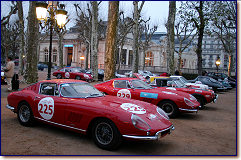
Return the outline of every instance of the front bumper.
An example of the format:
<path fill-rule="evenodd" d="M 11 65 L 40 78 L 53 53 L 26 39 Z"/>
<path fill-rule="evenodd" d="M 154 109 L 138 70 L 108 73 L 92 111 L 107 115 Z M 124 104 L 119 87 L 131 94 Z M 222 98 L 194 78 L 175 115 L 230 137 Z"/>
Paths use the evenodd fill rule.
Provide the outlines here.
<path fill-rule="evenodd" d="M 15 109 L 15 108 L 7 104 L 6 107 L 7 108 L 11 110 L 13 113 Z"/>
<path fill-rule="evenodd" d="M 214 99 L 213 100 L 213 101 L 215 104 L 218 98 L 218 94 L 216 94 Z"/>
<path fill-rule="evenodd" d="M 179 108 L 180 111 L 187 112 L 198 112 L 198 109 L 191 109 Z"/>
<path fill-rule="evenodd" d="M 157 140 L 166 135 L 166 134 L 170 134 L 172 131 L 173 130 L 176 128 L 172 125 L 171 127 L 170 125 L 170 127 L 160 131 L 156 132 L 157 133 L 153 136 L 137 136 L 127 135 L 123 135 L 124 138 L 132 139 L 137 140 Z"/>

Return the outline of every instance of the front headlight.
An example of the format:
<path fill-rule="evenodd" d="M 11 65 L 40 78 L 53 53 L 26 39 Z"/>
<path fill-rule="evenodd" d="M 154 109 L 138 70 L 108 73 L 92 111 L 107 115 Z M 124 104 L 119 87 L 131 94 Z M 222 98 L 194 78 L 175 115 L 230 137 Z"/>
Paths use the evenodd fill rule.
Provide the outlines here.
<path fill-rule="evenodd" d="M 84 74 L 85 79 L 86 78 L 90 78 L 89 77 L 87 74 Z"/>
<path fill-rule="evenodd" d="M 194 96 L 190 94 L 190 99 L 192 100 L 196 100 L 197 102 L 197 100 Z"/>
<path fill-rule="evenodd" d="M 134 114 L 132 114 L 131 119 L 133 124 L 137 129 L 145 131 L 149 131 L 151 128 L 145 121 L 138 116 Z"/>
<path fill-rule="evenodd" d="M 166 111 L 165 113 L 160 107 L 156 107 L 158 108 L 156 109 L 159 114 L 164 118 L 168 120 L 169 120 L 169 118 L 167 114 L 166 115 Z"/>
<path fill-rule="evenodd" d="M 190 100 L 184 97 L 184 102 L 189 106 L 193 107 L 194 105 Z"/>

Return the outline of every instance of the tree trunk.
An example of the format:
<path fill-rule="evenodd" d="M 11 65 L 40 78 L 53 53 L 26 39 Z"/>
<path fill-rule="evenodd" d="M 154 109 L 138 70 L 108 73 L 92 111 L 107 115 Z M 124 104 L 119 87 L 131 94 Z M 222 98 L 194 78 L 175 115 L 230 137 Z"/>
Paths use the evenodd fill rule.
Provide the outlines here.
<path fill-rule="evenodd" d="M 23 12 L 22 1 L 16 1 L 17 3 L 18 12 L 19 22 L 19 26 L 20 40 L 19 44 L 20 48 L 19 53 L 19 74 L 23 75 L 24 65 L 24 52 L 25 54 L 24 49 L 25 45 L 24 36 L 24 27 Z"/>
<path fill-rule="evenodd" d="M 92 9 L 92 27 L 91 44 L 91 59 L 92 69 L 93 79 L 96 81 L 98 81 L 98 5 L 97 1 L 91 1 Z"/>
<path fill-rule="evenodd" d="M 85 57 L 85 66 L 84 67 L 86 71 L 88 68 L 89 54 L 90 51 L 89 50 L 90 46 L 89 48 L 89 44 L 88 42 L 86 46 Z"/>
<path fill-rule="evenodd" d="M 145 66 L 145 56 L 146 48 L 144 46 L 143 51 L 143 58 L 142 69 L 144 72 Z"/>
<path fill-rule="evenodd" d="M 36 1 L 30 1 L 28 19 L 28 27 L 27 46 L 27 63 L 24 77 L 27 83 L 34 83 L 38 81 L 37 62 L 37 49 L 38 33 L 38 23 L 37 21 L 35 7 Z"/>
<path fill-rule="evenodd" d="M 138 25 L 139 27 L 138 22 L 139 17 L 138 6 L 138 1 L 134 1 L 133 3 L 134 7 L 134 19 L 133 34 L 133 60 L 132 69 L 132 73 L 138 73 L 139 62 L 138 49 L 139 49 L 138 44 Z"/>
<path fill-rule="evenodd" d="M 169 1 L 169 12 L 167 26 L 167 40 L 168 38 L 167 45 L 167 54 L 169 58 L 168 59 L 169 63 L 168 61 L 169 67 L 168 65 L 169 71 L 171 75 L 174 74 L 174 69 L 175 71 L 174 64 L 174 51 L 175 47 L 174 40 L 175 36 L 174 29 L 175 22 L 176 8 L 176 1 Z"/>
<path fill-rule="evenodd" d="M 198 75 L 202 75 L 202 42 L 204 33 L 205 23 L 203 11 L 203 1 L 200 1 L 199 12 L 200 24 L 198 30 L 198 41 L 197 48 L 196 52 L 198 60 Z"/>
<path fill-rule="evenodd" d="M 109 80 L 115 77 L 115 62 L 114 58 L 116 42 L 117 25 L 118 19 L 119 5 L 119 1 L 110 1 L 109 4 L 108 23 L 107 32 L 106 45 L 105 50 L 106 48 L 105 55 L 105 68 L 104 81 Z"/>

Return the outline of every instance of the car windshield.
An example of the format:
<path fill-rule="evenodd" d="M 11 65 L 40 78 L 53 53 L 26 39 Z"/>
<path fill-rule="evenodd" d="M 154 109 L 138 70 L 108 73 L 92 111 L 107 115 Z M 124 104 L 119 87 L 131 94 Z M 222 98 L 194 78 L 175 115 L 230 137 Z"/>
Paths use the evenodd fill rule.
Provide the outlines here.
<path fill-rule="evenodd" d="M 144 82 L 141 80 L 134 80 L 131 82 L 133 87 L 136 89 L 151 89 L 154 87 L 152 87 L 148 84 Z"/>
<path fill-rule="evenodd" d="M 62 84 L 60 88 L 61 95 L 64 97 L 68 97 L 81 98 L 98 97 L 105 96 L 102 93 L 92 86 L 86 83 L 64 83 L 66 84 Z"/>
<path fill-rule="evenodd" d="M 182 88 L 186 88 L 185 82 L 184 84 L 181 80 L 174 80 L 177 85 L 177 87 Z"/>
<path fill-rule="evenodd" d="M 209 76 L 209 81 L 214 82 L 212 83 L 216 83 L 218 82 L 214 79 L 210 77 Z"/>
<path fill-rule="evenodd" d="M 191 83 L 183 77 L 180 77 L 180 80 L 185 83 Z"/>

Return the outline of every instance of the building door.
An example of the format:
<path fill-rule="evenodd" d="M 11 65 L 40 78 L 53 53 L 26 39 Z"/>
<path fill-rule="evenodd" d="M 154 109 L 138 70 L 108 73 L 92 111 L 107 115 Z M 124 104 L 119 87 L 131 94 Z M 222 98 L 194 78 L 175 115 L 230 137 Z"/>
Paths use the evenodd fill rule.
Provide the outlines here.
<path fill-rule="evenodd" d="M 73 51 L 73 47 L 68 47 L 68 51 L 67 54 L 68 52 L 67 59 L 67 66 L 71 66 L 72 58 Z"/>

